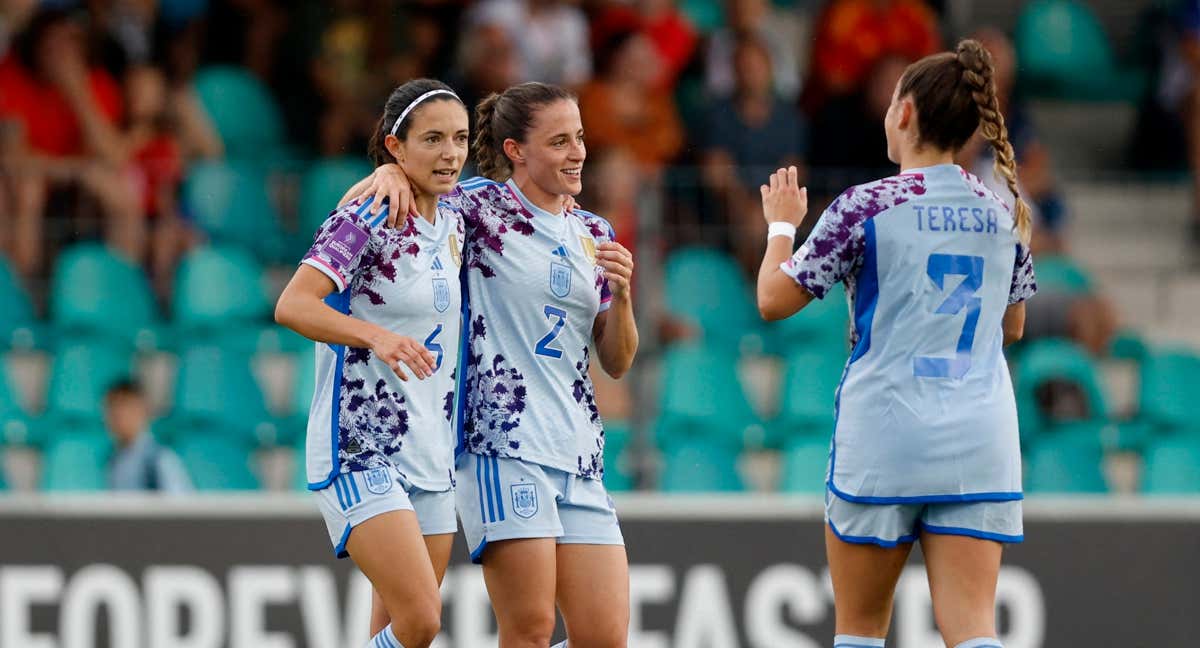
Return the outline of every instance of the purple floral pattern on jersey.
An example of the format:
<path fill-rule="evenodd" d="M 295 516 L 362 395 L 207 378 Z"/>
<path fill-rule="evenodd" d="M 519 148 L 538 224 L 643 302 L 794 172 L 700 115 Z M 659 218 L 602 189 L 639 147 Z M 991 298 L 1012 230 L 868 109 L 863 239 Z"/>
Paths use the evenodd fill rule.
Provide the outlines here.
<path fill-rule="evenodd" d="M 468 357 L 468 377 L 464 387 L 467 413 L 464 423 L 467 449 L 472 453 L 490 456 L 514 456 L 522 444 L 510 435 L 520 424 L 521 415 L 526 409 L 527 389 L 524 383 L 524 377 L 517 368 L 509 366 L 502 355 L 495 355 L 486 365 L 481 355 L 476 353 L 474 342 L 487 336 L 487 325 L 484 316 L 478 315 L 471 321 Z"/>
<path fill-rule="evenodd" d="M 853 277 L 862 264 L 865 240 L 863 224 L 869 219 L 926 192 L 923 174 L 905 174 L 890 177 L 850 188 L 836 198 L 823 214 L 808 239 L 791 258 L 782 265 L 782 270 L 818 299 L 822 299 L 836 283 L 846 281 L 848 289 L 852 289 L 847 280 Z"/>
<path fill-rule="evenodd" d="M 443 408 L 445 416 L 447 422 L 451 422 L 453 419 L 455 400 L 455 392 L 453 388 L 447 392 L 443 398 Z M 457 383 L 457 367 L 451 373 L 451 381 L 455 386 Z"/>
<path fill-rule="evenodd" d="M 964 181 L 971 190 L 979 197 L 995 201 L 1004 208 L 1005 211 L 1011 211 L 1006 201 L 988 186 L 978 177 L 964 169 L 960 168 L 959 171 Z"/>
<path fill-rule="evenodd" d="M 590 350 L 584 346 L 583 351 L 583 359 L 575 365 L 580 378 L 574 381 L 572 388 L 572 394 L 575 401 L 587 411 L 595 442 L 595 446 L 592 452 L 587 456 L 579 455 L 577 470 L 579 476 L 588 479 L 602 479 L 604 471 L 603 460 L 604 438 L 603 426 L 598 408 L 595 399 L 594 387 L 589 375 L 590 361 Z"/>
<path fill-rule="evenodd" d="M 339 428 L 339 452 L 341 461 L 353 472 L 387 465 L 388 458 L 400 451 L 409 429 L 409 416 L 406 410 L 404 396 L 389 388 L 386 381 L 380 379 L 369 387 L 364 379 L 344 376 L 341 384 L 342 392 L 340 403 Z"/>
<path fill-rule="evenodd" d="M 1016 246 L 1016 257 L 1008 301 L 1010 305 L 1024 301 L 1035 295 L 1038 289 L 1032 256 L 1028 248 L 1018 242 Z"/>
<path fill-rule="evenodd" d="M 513 233 L 523 236 L 532 236 L 535 232 L 528 213 L 506 185 L 492 182 L 488 182 L 480 187 L 464 190 L 460 187 L 450 194 L 443 196 L 442 200 L 461 212 L 465 225 L 464 260 L 468 267 L 478 270 L 484 278 L 495 277 L 495 271 L 485 260 L 486 253 L 504 254 L 504 237 Z"/>

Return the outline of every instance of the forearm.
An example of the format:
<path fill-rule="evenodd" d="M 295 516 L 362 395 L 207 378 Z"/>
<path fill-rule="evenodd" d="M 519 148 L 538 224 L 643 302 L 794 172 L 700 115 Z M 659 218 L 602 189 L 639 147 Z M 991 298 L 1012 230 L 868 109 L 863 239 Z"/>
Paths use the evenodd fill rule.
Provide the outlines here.
<path fill-rule="evenodd" d="M 376 325 L 341 313 L 327 305 L 322 299 L 306 294 L 297 294 L 289 295 L 286 290 L 276 305 L 275 318 L 276 322 L 314 341 L 360 348 L 371 348 L 376 340 L 384 333 L 383 329 Z"/>
<path fill-rule="evenodd" d="M 786 311 L 788 291 L 794 291 L 796 283 L 779 268 L 792 254 L 793 240 L 784 236 L 776 236 L 769 239 L 757 279 L 756 292 L 758 308 L 763 318 L 767 320 L 778 320 L 793 314 L 796 310 Z"/>
<path fill-rule="evenodd" d="M 628 297 L 618 297 L 614 296 L 610 304 L 604 325 L 598 332 L 596 345 L 601 365 L 605 372 L 614 378 L 621 378 L 631 367 L 639 345 L 639 336 L 632 307 L 632 300 Z"/>

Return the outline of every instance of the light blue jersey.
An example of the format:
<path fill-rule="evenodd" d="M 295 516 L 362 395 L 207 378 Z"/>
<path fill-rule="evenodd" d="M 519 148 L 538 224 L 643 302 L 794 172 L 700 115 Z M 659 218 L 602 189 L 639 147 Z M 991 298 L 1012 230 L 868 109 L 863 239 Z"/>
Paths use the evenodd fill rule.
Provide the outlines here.
<path fill-rule="evenodd" d="M 853 310 L 853 349 L 835 398 L 837 415 L 827 485 L 837 497 L 853 502 L 878 504 L 1021 500 L 1021 465 L 1015 402 L 1003 348 L 1002 318 L 1008 306 L 1032 296 L 1036 289 L 1030 255 L 1017 239 L 1010 210 L 980 180 L 953 164 L 919 169 L 848 189 L 826 210 L 806 243 L 781 268 L 819 299 L 837 282 L 845 281 Z"/>
<path fill-rule="evenodd" d="M 412 215 L 396 230 L 383 225 L 388 210 L 372 217 L 367 203 L 352 203 L 332 213 L 316 235 L 315 242 L 302 262 L 330 277 L 337 289 L 325 301 L 339 311 L 424 343 L 435 359 L 435 374 L 419 381 L 407 370 L 409 381 L 401 381 L 387 364 L 374 356 L 371 349 L 316 343 L 316 386 L 307 428 L 307 473 L 310 490 L 323 490 L 345 473 L 394 468 L 409 485 L 429 492 L 443 491 L 452 488 L 455 437 L 453 425 L 454 401 L 460 334 L 460 271 L 464 224 L 457 211 L 439 204 L 436 224 Z"/>

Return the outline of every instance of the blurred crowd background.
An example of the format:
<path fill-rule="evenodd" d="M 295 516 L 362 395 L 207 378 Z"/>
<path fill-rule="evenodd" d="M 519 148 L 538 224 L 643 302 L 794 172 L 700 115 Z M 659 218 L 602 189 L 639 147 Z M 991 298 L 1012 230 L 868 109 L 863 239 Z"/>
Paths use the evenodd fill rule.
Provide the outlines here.
<path fill-rule="evenodd" d="M 346 187 L 370 172 L 365 143 L 391 88 L 416 76 L 443 78 L 470 104 L 513 83 L 540 79 L 577 91 L 589 144 L 582 205 L 606 217 L 639 261 L 635 295 L 644 344 L 633 374 L 618 384 L 593 371 L 607 428 L 607 483 L 612 490 L 821 492 L 833 421 L 833 394 L 846 358 L 847 307 L 842 292 L 775 326 L 763 325 L 753 306 L 752 280 L 766 238 L 756 188 L 776 166 L 797 164 L 811 190 L 809 228 L 833 196 L 849 186 L 891 173 L 881 122 L 904 66 L 970 35 L 989 47 L 1026 197 L 1036 208 L 1034 251 L 1041 293 L 1030 302 L 1026 340 L 1011 351 L 1030 492 L 1200 493 L 1200 4 L 1194 0 L 588 0 L 374 1 L 174 0 L 0 0 L 0 424 L 4 454 L 0 482 L 11 490 L 301 489 L 300 457 L 313 379 L 312 344 L 271 324 L 272 302 Z M 974 140 L 959 163 L 994 184 L 988 147 Z"/>

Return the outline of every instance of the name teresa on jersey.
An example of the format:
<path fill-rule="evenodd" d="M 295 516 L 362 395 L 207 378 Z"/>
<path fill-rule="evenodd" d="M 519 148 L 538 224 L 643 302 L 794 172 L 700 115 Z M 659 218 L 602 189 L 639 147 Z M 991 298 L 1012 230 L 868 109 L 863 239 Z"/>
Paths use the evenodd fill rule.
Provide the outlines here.
<path fill-rule="evenodd" d="M 937 206 L 931 205 L 911 205 L 916 217 L 918 231 L 978 233 L 994 234 L 998 233 L 998 214 L 995 208 Z"/>

